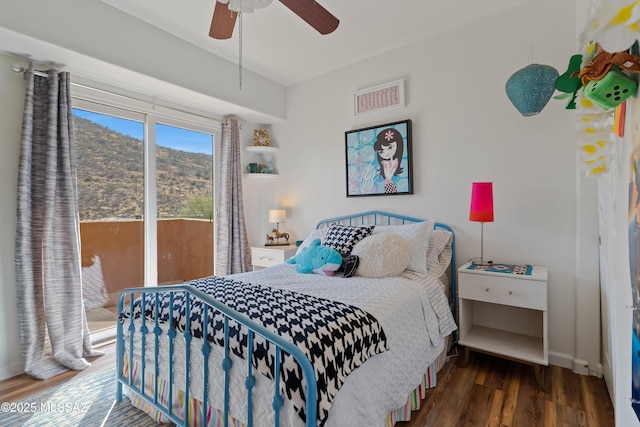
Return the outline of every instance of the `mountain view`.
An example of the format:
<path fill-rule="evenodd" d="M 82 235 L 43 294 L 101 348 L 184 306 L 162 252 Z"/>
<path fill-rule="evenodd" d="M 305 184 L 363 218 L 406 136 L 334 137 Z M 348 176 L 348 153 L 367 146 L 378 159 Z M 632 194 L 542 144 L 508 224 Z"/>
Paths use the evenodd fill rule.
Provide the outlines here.
<path fill-rule="evenodd" d="M 143 141 L 115 131 L 80 117 L 74 116 L 75 134 L 78 166 L 77 171 L 80 220 L 130 219 L 141 218 L 144 212 L 144 180 L 143 176 L 144 162 Z M 158 218 L 191 217 L 208 219 L 212 217 L 212 155 L 189 152 L 157 146 L 156 161 Z"/>

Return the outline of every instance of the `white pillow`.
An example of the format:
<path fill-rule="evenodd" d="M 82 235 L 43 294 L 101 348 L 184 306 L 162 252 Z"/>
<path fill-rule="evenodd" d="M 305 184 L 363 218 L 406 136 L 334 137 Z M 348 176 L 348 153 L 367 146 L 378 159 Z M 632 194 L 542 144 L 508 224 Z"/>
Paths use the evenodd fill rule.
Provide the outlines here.
<path fill-rule="evenodd" d="M 452 247 L 453 236 L 450 231 L 442 229 L 435 229 L 432 233 L 427 254 L 427 268 L 429 272 L 437 277 L 444 275 L 451 261 L 452 255 Z"/>
<path fill-rule="evenodd" d="M 310 246 L 312 242 L 316 239 L 320 239 L 322 240 L 325 235 L 327 231 L 327 228 L 318 228 L 320 229 L 315 229 L 306 237 L 298 248 L 296 252 L 296 254 L 300 253 L 301 250 L 306 247 Z"/>
<path fill-rule="evenodd" d="M 410 247 L 411 257 L 406 269 L 422 276 L 426 275 L 428 271 L 427 266 L 427 254 L 429 243 L 435 220 L 429 220 L 421 222 L 408 224 L 398 225 L 381 226 L 377 225 L 373 231 L 373 235 L 385 232 L 388 232 L 402 236 L 408 241 Z"/>
<path fill-rule="evenodd" d="M 397 234 L 389 233 L 380 233 L 365 238 L 355 245 L 351 254 L 359 256 L 359 263 L 355 275 L 370 278 L 376 278 L 398 276 L 406 269 L 410 259 L 410 245 L 406 239 Z"/>
<path fill-rule="evenodd" d="M 88 310 L 93 308 L 105 306 L 108 300 L 108 296 L 102 270 L 101 263 L 99 256 L 95 255 L 92 257 L 93 264 L 87 267 L 82 267 L 82 286 L 85 310 Z"/>

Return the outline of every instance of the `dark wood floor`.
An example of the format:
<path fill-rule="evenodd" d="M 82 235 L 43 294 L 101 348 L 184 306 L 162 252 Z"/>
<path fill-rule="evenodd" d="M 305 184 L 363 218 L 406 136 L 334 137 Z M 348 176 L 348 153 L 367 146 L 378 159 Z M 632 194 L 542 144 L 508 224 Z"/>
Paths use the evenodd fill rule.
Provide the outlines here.
<path fill-rule="evenodd" d="M 74 378 L 80 378 L 86 375 L 109 366 L 115 366 L 115 343 L 109 343 L 96 348 L 105 353 L 105 355 L 88 359 L 92 365 L 87 369 L 83 371 L 68 371 L 47 380 L 38 380 L 26 374 L 22 374 L 11 378 L 0 381 L 0 402 L 14 402 L 25 398 L 31 395 L 66 382 Z"/>
<path fill-rule="evenodd" d="M 436 388 L 428 391 L 421 410 L 413 414 L 412 422 L 396 424 L 400 427 L 483 427 L 614 427 L 614 415 L 612 405 L 603 379 L 575 374 L 568 369 L 552 366 L 545 370 L 545 379 L 549 392 L 542 392 L 537 386 L 532 366 L 472 352 L 469 363 L 463 368 L 459 367 L 457 357 L 453 357 L 438 375 L 438 384 Z M 90 369 L 81 372 L 69 371 L 47 381 L 35 380 L 25 374 L 0 382 L 0 402 L 12 402 L 116 362 L 114 345 L 108 345 L 102 348 L 106 355 L 93 360 Z"/>
<path fill-rule="evenodd" d="M 458 358 L 453 358 L 438 375 L 438 386 L 428 392 L 421 410 L 413 415 L 411 422 L 397 424 L 398 427 L 422 427 L 426 426 L 449 427 L 584 427 L 614 427 L 614 411 L 603 379 L 575 374 L 569 369 L 552 366 L 544 369 L 544 380 L 549 392 L 543 392 L 537 386 L 533 366 L 472 352 L 469 363 L 463 368 L 459 367 Z"/>

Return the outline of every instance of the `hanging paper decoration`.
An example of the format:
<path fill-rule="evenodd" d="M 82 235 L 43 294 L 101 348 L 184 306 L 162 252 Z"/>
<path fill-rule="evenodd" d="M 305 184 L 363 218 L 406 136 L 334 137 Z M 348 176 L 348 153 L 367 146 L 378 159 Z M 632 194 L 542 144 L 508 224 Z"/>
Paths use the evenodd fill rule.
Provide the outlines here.
<path fill-rule="evenodd" d="M 594 176 L 598 176 L 609 171 L 609 167 L 614 158 L 613 155 L 613 147 L 618 138 L 613 132 L 614 114 L 614 110 L 610 110 L 604 111 L 590 99 L 585 96 L 582 91 L 578 91 L 576 98 L 576 103 L 579 116 L 578 115 L 577 135 L 580 164 L 581 169 L 586 171 L 588 175 Z"/>
<path fill-rule="evenodd" d="M 624 137 L 624 130 L 626 114 L 626 101 L 625 101 L 617 107 L 614 114 L 614 119 L 613 130 L 616 135 L 621 138 Z"/>
<path fill-rule="evenodd" d="M 582 61 L 582 54 L 576 54 L 571 57 L 570 60 L 567 71 L 558 77 L 555 82 L 555 88 L 560 91 L 566 94 L 555 96 L 554 99 L 562 99 L 572 97 L 566 107 L 566 109 L 576 109 L 575 99 L 578 91 L 582 86 L 582 82 L 578 74 L 580 72 Z"/>
<path fill-rule="evenodd" d="M 612 133 L 613 119 L 613 110 L 604 109 L 584 94 L 583 89 L 578 89 L 576 100 L 578 115 L 578 150 L 581 169 L 585 170 L 589 176 L 598 176 L 609 171 L 609 166 L 613 159 L 613 146 L 617 137 Z M 582 56 L 583 60 L 582 69 L 590 63 L 592 59 L 597 53 L 596 44 L 588 44 Z M 583 76 L 580 84 L 587 84 L 590 80 Z"/>
<path fill-rule="evenodd" d="M 597 10 L 592 10 L 586 26 L 580 37 L 580 41 L 582 45 L 586 45 L 594 41 L 598 42 L 607 52 L 620 52 L 628 49 L 640 38 L 640 1 L 636 0 L 601 0 L 594 4 Z"/>
<path fill-rule="evenodd" d="M 600 175 L 609 171 L 609 166 L 614 158 L 614 146 L 624 134 L 624 128 L 626 109 L 626 100 L 636 94 L 638 88 L 637 79 L 633 74 L 640 72 L 640 56 L 626 52 L 607 52 L 596 41 L 585 46 L 584 53 L 580 56 L 584 59 L 580 71 L 571 73 L 572 77 L 579 77 L 581 86 L 576 93 L 576 104 L 578 112 L 578 138 L 580 165 L 590 175 Z"/>
<path fill-rule="evenodd" d="M 546 105 L 553 94 L 555 87 L 555 82 L 558 77 L 558 71 L 551 66 L 538 64 L 531 64 L 515 72 L 506 82 L 505 89 L 508 97 L 519 112 L 526 117 L 539 114 Z"/>

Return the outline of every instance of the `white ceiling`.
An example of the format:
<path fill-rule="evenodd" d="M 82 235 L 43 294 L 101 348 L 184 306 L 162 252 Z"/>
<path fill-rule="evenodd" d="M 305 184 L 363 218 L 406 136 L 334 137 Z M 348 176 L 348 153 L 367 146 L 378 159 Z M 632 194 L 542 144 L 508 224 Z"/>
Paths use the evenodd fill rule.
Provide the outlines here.
<path fill-rule="evenodd" d="M 445 1 L 423 0 L 319 0 L 322 5 L 341 20 L 337 30 L 323 37 L 282 4 L 276 0 L 267 7 L 243 15 L 242 62 L 244 67 L 284 85 L 290 85 L 413 42 L 528 2 L 533 0 L 451 0 Z M 214 40 L 208 36 L 215 0 L 101 0 L 110 5 L 236 64 L 239 60 L 239 18 L 232 38 L 228 40 Z"/>

